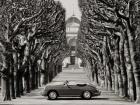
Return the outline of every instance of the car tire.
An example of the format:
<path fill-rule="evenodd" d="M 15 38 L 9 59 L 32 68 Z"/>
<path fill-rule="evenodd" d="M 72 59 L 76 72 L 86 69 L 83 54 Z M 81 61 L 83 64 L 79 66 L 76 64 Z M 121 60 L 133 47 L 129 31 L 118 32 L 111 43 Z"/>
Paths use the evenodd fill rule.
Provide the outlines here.
<path fill-rule="evenodd" d="M 57 99 L 58 95 L 56 91 L 50 91 L 48 94 L 48 98 L 49 100 L 53 100 Z"/>
<path fill-rule="evenodd" d="M 92 95 L 90 91 L 86 90 L 88 91 L 84 91 L 82 94 L 82 98 L 87 99 L 91 99 Z"/>

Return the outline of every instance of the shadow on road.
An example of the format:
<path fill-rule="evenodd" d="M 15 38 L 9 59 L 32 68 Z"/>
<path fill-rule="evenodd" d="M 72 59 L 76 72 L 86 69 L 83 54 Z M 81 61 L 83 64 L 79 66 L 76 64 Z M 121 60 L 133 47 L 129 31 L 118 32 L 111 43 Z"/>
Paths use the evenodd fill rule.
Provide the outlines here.
<path fill-rule="evenodd" d="M 85 100 L 87 99 L 79 98 L 74 98 L 76 97 L 72 98 L 73 97 L 69 98 L 58 98 L 55 100 Z M 107 98 L 92 98 L 89 100 L 110 100 Z M 54 101 L 54 100 L 53 99 L 53 101 Z"/>

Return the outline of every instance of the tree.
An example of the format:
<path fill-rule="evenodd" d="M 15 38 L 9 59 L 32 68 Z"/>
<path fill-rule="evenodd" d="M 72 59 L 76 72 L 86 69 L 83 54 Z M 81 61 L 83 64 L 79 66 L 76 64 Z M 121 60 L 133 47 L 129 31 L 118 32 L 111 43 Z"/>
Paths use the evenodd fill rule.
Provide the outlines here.
<path fill-rule="evenodd" d="M 57 46 L 58 43 L 66 43 L 65 30 L 65 11 L 61 4 L 59 2 L 55 2 L 52 0 L 19 0 L 5 1 L 1 0 L 0 23 L 1 27 L 0 32 L 1 32 L 0 41 L 1 48 L 2 62 L 2 68 L 1 72 L 2 76 L 2 92 L 3 100 L 11 100 L 11 94 L 9 93 L 12 93 L 12 98 L 20 97 L 23 93 L 24 89 L 25 88 L 26 92 L 30 92 L 30 90 L 32 90 L 36 88 L 38 88 L 40 79 L 41 69 L 39 61 L 43 62 L 42 61 L 42 58 L 47 57 L 45 53 L 49 46 Z M 23 83 L 25 82 L 25 87 L 24 87 Z M 61 49 L 56 49 L 57 51 Z M 62 44 L 60 44 L 61 48 Z M 23 80 L 24 77 L 24 82 Z"/>
<path fill-rule="evenodd" d="M 103 52 L 102 53 L 103 60 L 102 65 L 103 63 L 105 72 L 105 77 L 109 77 L 106 75 L 108 70 L 109 71 L 110 71 L 115 74 L 115 90 L 117 93 L 118 91 L 120 96 L 123 96 L 128 97 L 128 94 L 132 100 L 135 100 L 135 96 L 136 97 L 136 101 L 138 104 L 140 99 L 139 86 L 140 88 L 139 81 L 139 74 L 140 76 L 139 69 L 139 57 L 138 59 L 139 50 L 136 51 L 136 49 L 139 45 L 136 46 L 137 42 L 136 41 L 139 35 L 139 6 L 139 2 L 136 0 L 129 0 L 131 1 L 123 0 L 105 0 L 107 1 L 101 0 L 79 0 L 79 5 L 81 9 L 82 15 L 82 19 L 84 19 L 80 22 L 85 24 L 81 24 L 82 29 L 84 33 L 84 36 L 86 36 L 90 37 L 94 35 L 94 38 L 99 40 L 101 37 L 101 48 Z M 92 38 L 90 42 L 93 42 L 95 46 L 97 44 Z M 129 94 L 126 90 L 130 90 Z M 127 53 L 124 52 L 126 49 Z M 113 56 L 115 56 L 114 59 L 113 58 L 112 60 Z M 122 58 L 125 56 L 125 59 Z M 128 87 L 129 88 L 124 88 L 124 87 Z M 105 83 L 107 83 L 108 79 Z M 108 55 L 109 53 L 109 56 L 105 56 Z"/>

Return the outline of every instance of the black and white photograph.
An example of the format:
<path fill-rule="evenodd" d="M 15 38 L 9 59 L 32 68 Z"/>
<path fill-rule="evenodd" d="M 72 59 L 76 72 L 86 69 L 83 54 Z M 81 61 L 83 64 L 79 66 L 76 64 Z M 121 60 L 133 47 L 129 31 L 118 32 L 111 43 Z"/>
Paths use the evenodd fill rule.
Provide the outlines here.
<path fill-rule="evenodd" d="M 0 105 L 140 105 L 140 0 L 0 0 Z"/>

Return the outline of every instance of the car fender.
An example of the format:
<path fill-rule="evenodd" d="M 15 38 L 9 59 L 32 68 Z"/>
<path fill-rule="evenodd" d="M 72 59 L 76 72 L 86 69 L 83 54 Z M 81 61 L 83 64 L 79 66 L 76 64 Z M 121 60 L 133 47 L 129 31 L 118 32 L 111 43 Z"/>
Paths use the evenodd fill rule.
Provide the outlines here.
<path fill-rule="evenodd" d="M 54 89 L 50 89 L 52 90 L 48 90 L 47 95 L 48 96 L 51 91 L 55 91 L 59 97 L 58 91 Z"/>

